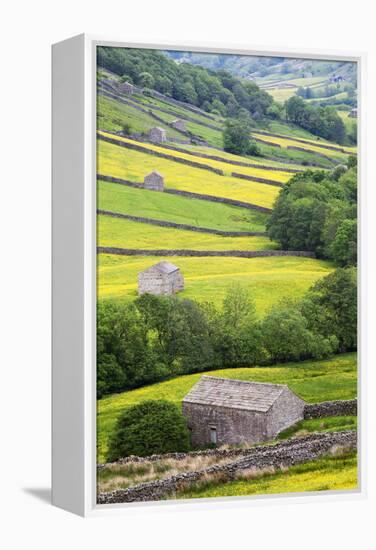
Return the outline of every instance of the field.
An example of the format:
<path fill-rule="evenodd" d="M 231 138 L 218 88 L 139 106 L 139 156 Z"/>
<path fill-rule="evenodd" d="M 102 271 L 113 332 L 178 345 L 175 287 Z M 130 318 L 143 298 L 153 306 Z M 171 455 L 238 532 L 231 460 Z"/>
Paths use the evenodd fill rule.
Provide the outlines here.
<path fill-rule="evenodd" d="M 253 210 L 217 203 L 163 193 L 123 186 L 98 180 L 97 187 L 98 203 L 103 210 L 183 224 L 225 231 L 247 231 L 264 232 L 267 214 Z"/>
<path fill-rule="evenodd" d="M 355 148 L 338 146 L 331 144 L 331 147 L 335 147 L 337 150 L 328 149 L 324 147 L 320 147 L 320 143 L 312 141 L 313 142 L 308 142 L 308 140 L 303 143 L 303 142 L 293 140 L 293 139 L 276 136 L 272 136 L 260 134 L 253 132 L 253 135 L 259 139 L 279 145 L 284 148 L 286 148 L 290 146 L 299 147 L 308 151 L 323 154 L 328 157 L 330 157 L 339 161 L 346 162 L 347 155 L 341 152 L 341 149 L 345 150 L 348 153 L 354 152 Z"/>
<path fill-rule="evenodd" d="M 260 315 L 265 313 L 271 306 L 285 297 L 296 299 L 301 298 L 311 285 L 320 278 L 330 273 L 333 268 L 330 262 L 308 258 L 294 257 L 239 258 L 235 257 L 176 257 L 172 256 L 165 259 L 179 266 L 184 276 L 185 282 L 185 290 L 178 295 L 183 297 L 196 299 L 200 301 L 210 301 L 220 306 L 230 284 L 237 282 L 248 288 L 255 302 L 257 310 Z M 127 300 L 134 299 L 137 295 L 137 274 L 164 258 L 150 256 L 118 256 L 106 254 L 101 254 L 98 258 L 98 297 L 108 299 Z"/>
<path fill-rule="evenodd" d="M 254 473 L 234 481 L 225 483 L 216 481 L 210 481 L 199 483 L 194 487 L 179 492 L 174 498 L 206 498 L 210 497 L 243 496 L 275 494 L 336 490 L 353 490 L 357 488 L 358 480 L 356 455 L 352 453 L 343 457 L 328 457 L 291 467 L 286 470 L 256 475 Z"/>
<path fill-rule="evenodd" d="M 106 216 L 100 215 L 97 221 L 97 242 L 99 246 L 138 249 L 155 249 L 162 248 L 168 250 L 179 249 L 206 250 L 267 250 L 276 248 L 276 244 L 271 242 L 267 237 L 252 236 L 232 237 L 208 234 L 172 228 L 156 226 L 151 227 L 149 224 Z"/>
<path fill-rule="evenodd" d="M 197 162 L 203 166 L 203 170 L 207 165 L 221 170 L 225 175 L 230 176 L 233 171 L 243 174 L 251 176 L 263 178 L 275 181 L 277 183 L 286 183 L 291 177 L 291 173 L 285 172 L 281 169 L 275 168 L 274 170 L 264 169 L 261 167 L 253 167 L 236 166 L 225 161 L 225 159 L 221 161 L 205 158 L 205 159 L 195 156 L 193 151 L 185 153 L 173 150 L 167 150 L 162 146 L 151 144 L 142 145 L 148 150 L 168 154 L 177 159 L 180 159 Z M 133 140 L 122 137 L 116 137 L 115 139 L 122 143 L 133 145 L 135 143 Z M 100 135 L 102 135 L 113 138 L 115 136 L 100 132 Z"/>
<path fill-rule="evenodd" d="M 253 381 L 286 384 L 303 399 L 309 402 L 316 402 L 339 399 L 353 399 L 356 395 L 357 371 L 355 354 L 345 354 L 323 361 L 292 363 L 270 367 L 227 369 L 216 371 L 210 371 L 210 375 Z M 186 394 L 204 373 L 198 373 L 178 377 L 170 380 L 130 391 L 112 395 L 101 399 L 98 403 L 97 413 L 98 443 L 98 462 L 105 461 L 108 442 L 114 428 L 118 414 L 125 408 L 147 399 L 165 399 L 179 405 Z"/>
<path fill-rule="evenodd" d="M 269 208 L 272 207 L 280 189 L 274 186 L 227 176 L 223 176 L 197 168 L 174 162 L 170 160 L 153 156 L 146 153 L 125 149 L 116 145 L 98 140 L 98 174 L 107 175 L 141 183 L 146 175 L 155 169 L 165 177 L 165 187 L 173 189 L 222 197 L 241 201 Z"/>

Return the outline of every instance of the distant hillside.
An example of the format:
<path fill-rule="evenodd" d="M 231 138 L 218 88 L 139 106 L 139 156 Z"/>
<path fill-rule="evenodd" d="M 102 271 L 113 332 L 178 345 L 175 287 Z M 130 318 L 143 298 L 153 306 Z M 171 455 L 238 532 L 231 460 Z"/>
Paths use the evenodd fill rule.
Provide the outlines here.
<path fill-rule="evenodd" d="M 273 78 L 281 80 L 285 78 L 303 78 L 309 76 L 319 76 L 328 77 L 331 75 L 339 75 L 351 82 L 354 83 L 356 79 L 356 67 L 354 63 L 338 61 L 324 61 L 305 59 L 297 59 L 280 57 L 248 56 L 224 54 L 212 54 L 169 51 L 164 53 L 169 57 L 180 63 L 188 63 L 192 65 L 198 65 L 210 70 L 225 70 L 238 77 L 253 79 L 257 81 L 265 79 L 273 80 Z"/>

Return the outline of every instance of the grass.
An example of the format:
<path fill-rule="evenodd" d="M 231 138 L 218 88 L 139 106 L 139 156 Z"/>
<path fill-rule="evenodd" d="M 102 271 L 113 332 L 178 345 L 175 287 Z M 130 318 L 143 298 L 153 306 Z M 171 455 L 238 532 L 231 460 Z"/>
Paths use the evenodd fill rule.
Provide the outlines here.
<path fill-rule="evenodd" d="M 147 133 L 152 127 L 159 126 L 165 128 L 168 138 L 179 138 L 182 136 L 172 128 L 167 125 L 163 125 L 147 114 L 135 109 L 131 106 L 98 94 L 97 99 L 97 123 L 99 129 L 111 131 L 121 131 L 125 123 L 129 124 L 131 128 L 131 132 L 140 133 Z"/>
<path fill-rule="evenodd" d="M 334 144 L 331 146 L 339 148 L 335 151 L 331 150 L 321 147 L 319 141 L 314 142 L 310 143 L 304 143 L 297 141 L 280 137 L 274 136 L 266 136 L 253 132 L 253 135 L 259 139 L 277 144 L 286 149 L 289 146 L 293 146 L 302 148 L 310 152 L 317 152 L 334 159 L 341 161 L 345 163 L 347 159 L 347 154 L 341 153 L 340 149 L 344 149 L 349 152 L 353 152 L 355 149 Z"/>
<path fill-rule="evenodd" d="M 138 182 L 143 182 L 145 176 L 153 170 L 158 170 L 165 178 L 165 187 L 186 191 L 234 199 L 270 208 L 272 207 L 276 198 L 280 191 L 279 187 L 219 175 L 204 170 L 173 162 L 167 159 L 156 157 L 149 154 L 123 148 L 98 139 L 97 145 L 98 151 L 98 173 L 113 176 Z"/>
<path fill-rule="evenodd" d="M 321 361 L 309 361 L 265 367 L 226 369 L 211 371 L 206 374 L 243 380 L 286 384 L 303 399 L 308 402 L 317 402 L 338 399 L 350 399 L 356 397 L 357 377 L 356 355 L 352 353 L 340 355 Z M 134 390 L 108 396 L 103 398 L 97 402 L 97 427 L 98 449 L 98 463 L 104 462 L 107 452 L 108 441 L 112 434 L 119 414 L 127 407 L 137 404 L 147 399 L 165 399 L 174 403 L 179 406 L 183 398 L 204 373 L 183 376 Z"/>
<path fill-rule="evenodd" d="M 331 432 L 345 430 L 355 430 L 357 427 L 357 416 L 334 416 L 332 417 L 328 417 L 304 420 L 285 430 L 279 434 L 278 439 L 288 439 L 294 436 L 304 435 L 318 431 L 327 432 Z"/>
<path fill-rule="evenodd" d="M 283 103 L 295 95 L 296 95 L 296 88 L 267 88 L 266 90 L 273 98 L 276 102 Z"/>
<path fill-rule="evenodd" d="M 254 231 L 261 232 L 265 231 L 265 224 L 268 215 L 264 213 L 219 203 L 205 201 L 150 191 L 145 189 L 138 189 L 105 182 L 98 180 L 97 185 L 97 198 L 98 208 L 116 212 L 195 226 L 230 231 Z"/>
<path fill-rule="evenodd" d="M 221 257 L 189 257 L 123 256 L 100 254 L 98 258 L 98 298 L 132 301 L 137 295 L 137 273 L 166 258 L 181 269 L 185 282 L 185 290 L 178 294 L 183 297 L 195 299 L 199 301 L 210 301 L 220 306 L 231 283 L 237 282 L 245 286 L 254 298 L 257 310 L 261 315 L 274 304 L 284 297 L 289 297 L 293 299 L 300 299 L 312 284 L 322 277 L 329 274 L 333 269 L 332 265 L 328 262 L 315 259 L 299 257 L 271 257 L 253 258 Z"/>
<path fill-rule="evenodd" d="M 308 169 L 312 165 L 316 169 L 331 169 L 334 165 L 334 161 L 324 157 L 319 156 L 313 152 L 308 150 L 293 150 L 285 148 L 278 148 L 265 143 L 257 142 L 258 145 L 262 154 L 267 157 L 270 156 L 274 159 L 279 159 L 283 162 L 289 161 L 293 161 L 295 165 L 297 163 Z M 268 140 L 269 136 L 264 136 L 264 140 L 270 141 L 272 140 Z"/>
<path fill-rule="evenodd" d="M 154 226 L 144 223 L 111 217 L 100 214 L 97 218 L 97 242 L 99 246 L 138 249 L 181 249 L 204 250 L 262 250 L 275 249 L 277 245 L 265 237 L 251 236 L 241 237 L 230 237 L 196 232 L 166 227 Z"/>
<path fill-rule="evenodd" d="M 243 478 L 225 483 L 213 480 L 198 482 L 195 486 L 184 489 L 175 495 L 175 498 L 197 498 L 258 495 L 319 491 L 340 490 L 349 490 L 357 488 L 357 459 L 355 453 L 350 453 L 344 456 L 338 457 L 328 456 L 317 460 L 274 472 L 257 474 L 251 472 L 250 479 L 247 479 L 247 471 L 243 473 Z"/>
<path fill-rule="evenodd" d="M 228 457 L 219 458 L 215 456 L 196 455 L 197 456 L 188 455 L 185 459 L 179 460 L 168 458 L 156 461 L 146 461 L 139 463 L 112 464 L 107 466 L 99 471 L 97 477 L 97 488 L 98 492 L 106 492 L 119 489 L 123 489 L 136 484 L 158 480 L 173 476 L 185 472 L 194 471 L 210 467 L 210 466 L 224 464 L 232 461 L 234 458 Z"/>

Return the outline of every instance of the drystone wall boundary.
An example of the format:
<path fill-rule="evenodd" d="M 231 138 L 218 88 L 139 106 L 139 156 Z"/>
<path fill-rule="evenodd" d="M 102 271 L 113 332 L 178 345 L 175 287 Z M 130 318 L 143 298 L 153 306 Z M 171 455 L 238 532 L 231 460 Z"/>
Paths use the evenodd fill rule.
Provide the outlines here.
<path fill-rule="evenodd" d="M 320 403 L 310 404 L 306 404 L 304 411 L 304 418 L 307 419 L 319 418 L 331 416 L 357 416 L 357 398 L 352 400 L 345 400 L 329 401 Z"/>
<path fill-rule="evenodd" d="M 313 252 L 299 251 L 262 250 L 254 251 L 230 250 L 200 250 L 178 249 L 128 249 L 124 248 L 97 246 L 97 253 L 131 256 L 137 255 L 142 256 L 164 256 L 201 257 L 234 257 L 247 258 L 270 257 L 282 257 L 286 256 L 299 257 L 305 257 L 314 258 L 315 256 Z"/>
<path fill-rule="evenodd" d="M 220 475 L 224 482 L 233 480 L 239 472 L 247 470 L 261 470 L 268 467 L 272 467 L 278 469 L 314 460 L 328 454 L 333 447 L 343 447 L 349 450 L 355 450 L 357 446 L 357 435 L 355 430 L 329 433 L 316 433 L 300 438 L 291 439 L 274 445 L 260 446 L 250 449 L 248 454 L 226 464 L 214 466 L 200 470 L 183 473 L 165 479 L 139 484 L 132 487 L 99 494 L 97 498 L 98 504 L 122 503 L 140 501 L 153 501 L 172 496 L 181 489 L 187 488 L 196 482 L 211 475 Z"/>

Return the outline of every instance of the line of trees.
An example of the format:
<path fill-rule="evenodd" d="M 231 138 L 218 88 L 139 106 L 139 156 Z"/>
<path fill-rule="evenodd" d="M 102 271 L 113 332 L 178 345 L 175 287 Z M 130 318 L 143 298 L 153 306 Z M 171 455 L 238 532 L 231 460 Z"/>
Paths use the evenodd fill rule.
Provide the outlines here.
<path fill-rule="evenodd" d="M 326 357 L 333 353 L 356 349 L 357 288 L 355 267 L 338 269 L 315 284 L 300 301 L 284 300 L 270 309 L 262 320 L 257 317 L 253 300 L 246 289 L 238 285 L 231 285 L 220 310 L 211 303 L 202 303 L 174 296 L 161 297 L 145 294 L 129 304 L 99 302 L 97 314 L 97 385 L 98 397 L 111 393 L 135 388 L 177 375 L 223 368 L 250 367 L 256 365 L 268 365 L 273 363 Z"/>
<path fill-rule="evenodd" d="M 285 250 L 300 250 L 313 251 L 318 257 L 334 260 L 338 266 L 348 266 L 355 265 L 357 260 L 357 178 L 356 157 L 349 157 L 348 166 L 339 165 L 330 173 L 323 171 L 313 171 L 309 170 L 295 176 L 284 186 L 275 203 L 273 211 L 267 222 L 267 231 L 270 238 L 278 242 L 281 248 Z"/>
<path fill-rule="evenodd" d="M 343 145 L 346 138 L 346 129 L 344 123 L 333 107 L 324 107 L 314 106 L 304 101 L 301 97 L 293 96 L 285 102 L 285 108 L 287 120 L 299 126 L 316 135 Z"/>
<path fill-rule="evenodd" d="M 148 89 L 154 89 L 175 99 L 190 103 L 210 112 L 229 117 L 237 116 L 241 108 L 246 109 L 254 119 L 261 119 L 267 116 L 274 118 L 281 116 L 281 108 L 273 102 L 273 98 L 266 92 L 262 90 L 253 82 L 244 82 L 224 70 L 212 71 L 187 63 L 178 64 L 160 52 L 152 50 L 105 47 L 99 47 L 97 54 L 98 66 L 108 69 L 128 81 Z"/>

